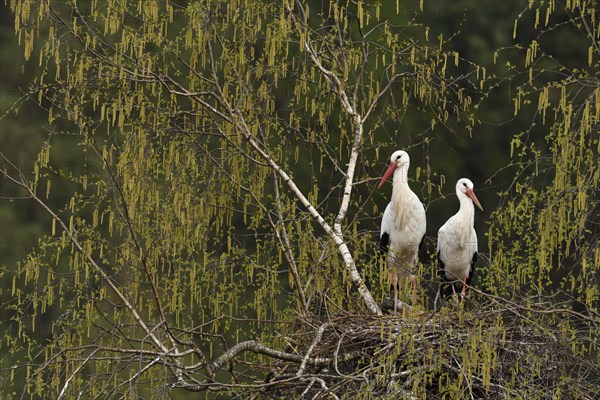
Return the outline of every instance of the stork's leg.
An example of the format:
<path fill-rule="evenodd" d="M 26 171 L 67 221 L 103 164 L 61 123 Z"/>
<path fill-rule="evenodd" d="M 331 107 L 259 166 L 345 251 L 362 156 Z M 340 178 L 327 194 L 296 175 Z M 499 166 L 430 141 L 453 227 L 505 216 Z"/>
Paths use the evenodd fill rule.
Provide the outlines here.
<path fill-rule="evenodd" d="M 413 305 L 416 304 L 416 297 L 417 283 L 416 276 L 413 274 L 411 274 L 411 277 L 413 285 L 413 293 L 412 295 Z M 413 271 L 416 269 L 417 261 L 416 257 L 414 260 L 413 258 Z"/>
<path fill-rule="evenodd" d="M 441 285 L 440 285 L 437 291 L 436 296 L 434 300 L 434 308 L 437 309 L 438 307 L 438 301 L 443 301 L 442 293 L 442 289 Z"/>
<path fill-rule="evenodd" d="M 398 285 L 397 274 L 395 270 L 392 273 L 393 290 L 394 300 L 394 304 L 393 313 L 396 313 L 397 311 L 398 288 Z"/>
<path fill-rule="evenodd" d="M 455 287 L 455 282 L 453 282 L 451 283 L 453 294 L 452 298 L 453 298 L 456 304 L 460 303 L 459 302 L 458 298 L 455 296 L 457 295 Z"/>
<path fill-rule="evenodd" d="M 461 294 L 461 299 L 464 299 L 466 292 L 466 284 L 467 276 L 466 274 L 463 280 L 463 284 Z"/>

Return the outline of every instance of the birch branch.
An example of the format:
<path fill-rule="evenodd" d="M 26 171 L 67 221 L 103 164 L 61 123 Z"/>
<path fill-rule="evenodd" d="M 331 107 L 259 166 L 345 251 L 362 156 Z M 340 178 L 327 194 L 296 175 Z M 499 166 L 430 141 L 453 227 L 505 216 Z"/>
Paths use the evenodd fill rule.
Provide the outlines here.
<path fill-rule="evenodd" d="M 345 174 L 345 182 L 343 195 L 339 211 L 335 219 L 333 229 L 334 240 L 339 247 L 340 252 L 353 282 L 357 285 L 358 289 L 369 309 L 373 314 L 381 315 L 381 311 L 375 302 L 370 292 L 364 283 L 356 267 L 354 259 L 343 238 L 342 225 L 348 210 L 352 193 L 353 181 L 360 145 L 363 135 L 364 130 L 363 126 L 364 120 L 357 110 L 352 104 L 347 94 L 342 81 L 334 72 L 324 67 L 308 37 L 308 29 L 306 28 L 307 38 L 305 44 L 305 48 L 310 58 L 316 67 L 321 73 L 333 86 L 343 108 L 352 119 L 354 135 L 347 170 Z M 290 6 L 286 4 L 286 9 L 295 20 L 302 26 L 306 26 L 306 24 L 298 19 L 292 11 Z M 305 14 L 301 4 L 295 2 L 304 16 Z"/>
<path fill-rule="evenodd" d="M 305 365 L 318 366 L 330 365 L 334 359 L 330 357 L 308 357 L 298 354 L 294 354 L 276 350 L 266 346 L 257 340 L 251 340 L 238 343 L 232 347 L 212 362 L 211 368 L 215 373 L 224 365 L 232 360 L 240 354 L 250 351 L 255 353 L 264 355 L 275 359 L 297 363 L 299 364 L 304 363 Z M 364 356 L 364 353 L 360 351 L 354 351 L 346 353 L 339 357 L 339 362 L 346 362 Z"/>
<path fill-rule="evenodd" d="M 333 322 L 327 322 L 329 323 L 322 324 L 319 328 L 317 332 L 313 341 L 308 349 L 296 374 L 298 376 L 303 374 L 312 353 L 317 344 L 321 341 L 323 334 L 327 328 L 334 326 Z"/>
<path fill-rule="evenodd" d="M 309 44 L 308 39 L 305 44 L 305 48 L 314 64 L 329 81 L 335 85 L 335 90 L 339 97 L 342 105 L 348 114 L 352 116 L 356 115 L 356 110 L 352 106 L 343 87 L 342 83 L 338 76 L 331 71 L 325 68 L 322 64 L 320 60 L 317 56 L 316 52 Z"/>
<path fill-rule="evenodd" d="M 343 107 L 352 118 L 354 127 L 354 137 L 347 170 L 345 175 L 346 179 L 342 201 L 339 211 L 334 223 L 334 230 L 337 235 L 343 237 L 341 225 L 346 215 L 349 204 L 353 184 L 353 180 L 356 164 L 358 157 L 358 151 L 363 132 L 363 121 L 361 116 L 351 104 L 341 81 L 337 75 L 323 66 L 315 51 L 307 40 L 305 44 L 305 48 L 309 54 L 312 61 L 319 70 L 324 75 L 326 79 L 335 84 L 337 94 Z"/>
<path fill-rule="evenodd" d="M 341 236 L 337 234 L 314 207 L 300 190 L 291 178 L 272 158 L 269 154 L 262 149 L 250 131 L 244 119 L 233 110 L 230 110 L 239 117 L 233 119 L 245 138 L 258 153 L 283 180 L 308 211 L 317 221 L 328 235 L 338 247 L 340 253 L 351 276 L 352 281 L 358 288 L 359 292 L 362 296 L 365 303 L 370 312 L 377 315 L 382 315 L 381 311 L 365 284 L 358 271 L 350 251 L 347 245 Z"/>
<path fill-rule="evenodd" d="M 62 399 L 65 394 L 69 384 L 72 379 L 95 354 L 98 350 L 97 348 L 96 350 L 92 351 L 90 355 L 74 370 L 66 381 L 60 393 L 59 392 L 58 400 Z"/>
<path fill-rule="evenodd" d="M 245 352 L 250 351 L 271 357 L 286 361 L 295 362 L 299 363 L 303 361 L 303 356 L 284 352 L 272 349 L 255 340 L 250 340 L 239 343 L 231 348 L 216 359 L 211 366 L 212 370 L 216 372 L 223 365 L 230 361 L 238 355 Z M 316 357 L 314 358 L 310 358 L 306 361 L 311 365 L 325 365 L 332 361 L 328 358 Z"/>
<path fill-rule="evenodd" d="M 350 201 L 352 191 L 354 174 L 358 157 L 359 148 L 363 133 L 363 123 L 360 114 L 354 114 L 354 137 L 346 174 L 346 180 L 342 200 L 339 211 L 334 223 L 334 231 L 341 237 L 343 236 L 342 229 L 342 223 L 346 216 Z"/>
<path fill-rule="evenodd" d="M 301 203 L 316 220 L 330 238 L 334 241 L 342 257 L 353 282 L 357 287 L 360 294 L 367 307 L 372 314 L 379 315 L 383 315 L 375 300 L 365 284 L 357 269 L 351 253 L 347 245 L 342 236 L 337 234 L 310 202 L 283 168 L 280 167 L 266 150 L 262 148 L 256 138 L 251 132 L 243 116 L 240 112 L 229 104 L 219 85 L 215 84 L 221 98 L 221 102 L 225 107 L 231 117 L 232 124 L 239 130 L 250 145 L 283 180 L 283 181 L 295 195 Z M 209 42 L 208 46 L 214 82 L 218 81 L 213 57 L 212 47 Z M 351 192 L 351 180 L 348 192 Z M 352 174 L 354 170 L 352 167 Z"/>

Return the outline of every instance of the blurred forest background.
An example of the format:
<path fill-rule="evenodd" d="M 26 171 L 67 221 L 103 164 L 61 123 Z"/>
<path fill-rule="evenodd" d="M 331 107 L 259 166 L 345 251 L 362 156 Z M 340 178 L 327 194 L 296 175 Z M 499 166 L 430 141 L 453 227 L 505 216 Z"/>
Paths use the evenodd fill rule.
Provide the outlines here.
<path fill-rule="evenodd" d="M 256 397 L 351 397 L 357 393 L 420 398 L 495 398 L 595 398 L 598 394 L 599 219 L 600 19 L 597 1 L 347 1 L 264 2 L 248 1 L 68 1 L 64 2 L 8 0 L 0 3 L 0 148 L 3 173 L 0 206 L 0 373 L 0 390 L 6 398 L 87 398 L 198 398 L 194 391 L 207 391 L 206 397 L 247 398 L 246 385 Z M 421 291 L 416 313 L 401 318 L 435 320 L 438 328 L 460 337 L 465 327 L 450 322 L 455 312 L 476 323 L 477 343 L 461 365 L 473 364 L 471 384 L 443 351 L 396 360 L 430 325 L 413 325 L 404 336 L 393 329 L 398 317 L 342 323 L 336 318 L 374 314 L 360 297 L 352 271 L 331 238 L 257 149 L 267 151 L 332 228 L 341 203 L 358 121 L 340 103 L 342 91 L 356 95 L 362 115 L 376 101 L 362 132 L 349 207 L 343 223 L 344 238 L 358 270 L 378 303 L 389 293 L 377 246 L 380 218 L 391 194 L 391 186 L 375 189 L 393 151 L 404 148 L 411 156 L 410 185 L 427 207 L 427 252 L 419 271 Z M 434 318 L 431 297 L 437 286 L 434 255 L 437 230 L 458 208 L 453 186 L 458 178 L 470 177 L 485 211 L 474 216 L 481 257 L 468 306 L 449 305 Z M 294 366 L 296 380 L 265 394 L 265 376 L 293 359 L 253 347 L 239 359 L 218 357 L 237 344 L 255 339 L 276 350 L 304 357 L 323 320 L 369 332 L 365 325 L 382 326 L 376 335 L 397 344 L 393 353 L 367 352 L 332 378 L 323 370 Z M 527 338 L 555 339 L 544 354 L 537 346 L 521 358 L 503 350 L 504 340 L 517 332 Z M 361 377 L 339 383 L 367 365 L 390 380 Z M 171 345 L 181 354 L 168 363 L 146 348 L 167 354 Z M 565 354 L 555 373 L 541 371 L 558 354 Z M 26 187 L 63 221 L 68 235 Z M 208 94 L 214 80 L 224 83 L 218 95 Z M 149 329 L 136 325 L 135 308 Z M 336 351 L 313 347 L 323 358 Z M 114 295 L 109 279 L 124 296 Z M 322 71 L 341 77 L 341 85 Z M 343 337 L 334 325 L 325 328 Z"/>

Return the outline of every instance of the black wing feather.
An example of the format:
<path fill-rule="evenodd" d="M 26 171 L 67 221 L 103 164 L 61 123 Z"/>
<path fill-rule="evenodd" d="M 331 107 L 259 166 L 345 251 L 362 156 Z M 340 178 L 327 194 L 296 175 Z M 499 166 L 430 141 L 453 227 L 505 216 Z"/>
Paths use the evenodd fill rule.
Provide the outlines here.
<path fill-rule="evenodd" d="M 380 238 L 380 240 L 379 247 L 382 254 L 387 254 L 389 246 L 389 235 L 387 232 L 383 232 L 383 233 Z"/>
<path fill-rule="evenodd" d="M 420 242 L 418 249 L 418 258 L 422 264 L 427 265 L 431 264 L 430 254 L 425 243 L 425 235 L 424 233 Z"/>
<path fill-rule="evenodd" d="M 452 294 L 452 287 L 453 283 L 448 285 L 449 280 L 446 275 L 445 270 L 445 266 L 444 262 L 440 259 L 440 251 L 438 251 L 437 256 L 438 265 L 437 263 L 438 271 L 438 275 L 440 280 L 439 291 L 439 295 L 441 299 L 445 299 L 449 298 Z"/>

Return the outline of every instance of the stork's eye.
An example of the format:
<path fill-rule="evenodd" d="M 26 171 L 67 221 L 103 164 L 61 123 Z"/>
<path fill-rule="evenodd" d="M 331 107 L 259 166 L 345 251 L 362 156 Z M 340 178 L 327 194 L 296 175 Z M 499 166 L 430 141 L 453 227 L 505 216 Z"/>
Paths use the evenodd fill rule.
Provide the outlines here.
<path fill-rule="evenodd" d="M 466 187 L 467 187 L 467 185 L 464 181 L 463 183 L 463 186 Z"/>
<path fill-rule="evenodd" d="M 401 157 L 403 155 L 399 155 L 396 157 L 396 161 L 398 161 Z"/>

